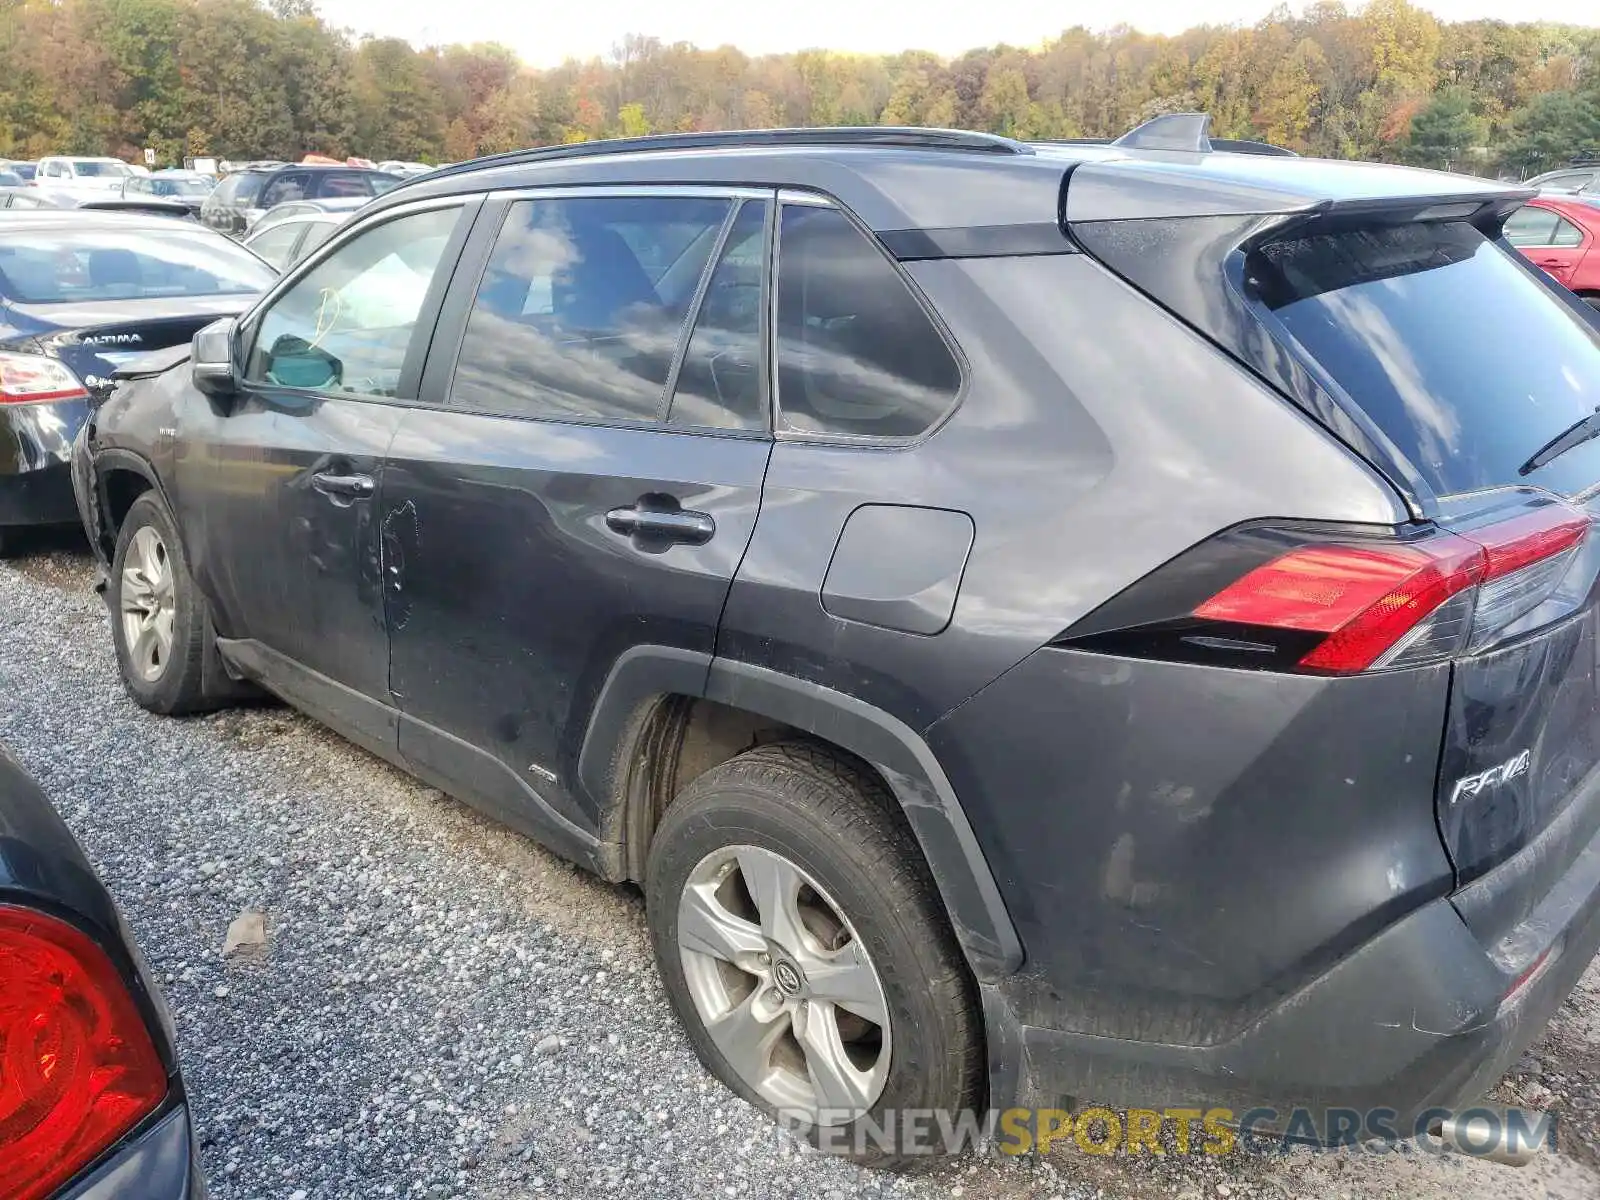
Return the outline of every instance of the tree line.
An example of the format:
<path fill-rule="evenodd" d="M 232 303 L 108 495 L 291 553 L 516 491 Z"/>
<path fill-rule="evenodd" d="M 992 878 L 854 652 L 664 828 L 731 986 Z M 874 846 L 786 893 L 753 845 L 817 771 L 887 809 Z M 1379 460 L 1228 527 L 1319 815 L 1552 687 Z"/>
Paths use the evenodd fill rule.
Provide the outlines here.
<path fill-rule="evenodd" d="M 1032 49 L 994 45 L 947 59 L 917 50 L 876 57 L 819 50 L 752 57 L 730 47 L 708 49 L 629 34 L 607 56 L 535 71 L 499 44 L 415 48 L 401 39 L 355 36 L 322 20 L 309 0 L 0 0 L 0 157 L 108 153 L 131 159 L 150 146 L 166 164 L 188 155 L 296 159 L 308 153 L 439 162 L 528 146 L 658 132 L 782 126 L 895 124 L 972 128 L 1032 139 L 1115 136 L 1154 114 L 1208 110 L 1217 136 L 1264 139 L 1305 153 L 1402 161 L 1523 177 L 1600 147 L 1600 29 L 1548 23 L 1444 22 L 1406 0 L 1374 0 L 1361 7 L 1320 0 L 1298 14 L 1280 6 L 1254 26 L 1200 26 L 1174 36 L 1072 28 Z"/>

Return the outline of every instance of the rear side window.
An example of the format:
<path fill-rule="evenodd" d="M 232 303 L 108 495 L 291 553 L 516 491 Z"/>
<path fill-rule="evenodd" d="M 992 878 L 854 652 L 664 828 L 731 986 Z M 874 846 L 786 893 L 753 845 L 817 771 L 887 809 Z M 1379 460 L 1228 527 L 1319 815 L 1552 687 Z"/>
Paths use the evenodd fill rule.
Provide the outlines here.
<path fill-rule="evenodd" d="M 323 174 L 318 181 L 318 186 L 315 194 L 320 198 L 345 197 L 355 196 L 362 197 L 373 195 L 373 189 L 366 176 L 355 172 L 329 172 Z"/>
<path fill-rule="evenodd" d="M 732 203 L 727 199 L 678 196 L 580 198 L 519 201 L 509 208 L 468 319 L 450 397 L 455 404 L 508 415 L 600 421 L 659 421 L 665 406 L 665 388 L 690 308 Z"/>
<path fill-rule="evenodd" d="M 853 436 L 914 437 L 934 425 L 959 395 L 961 370 L 945 341 L 901 275 L 871 239 L 839 211 L 825 206 L 785 206 L 781 220 L 777 293 L 778 404 L 784 426 L 795 431 Z"/>
<path fill-rule="evenodd" d="M 1441 495 L 1528 481 L 1571 494 L 1600 480 L 1600 442 L 1589 442 L 1523 478 L 1518 468 L 1546 443 L 1600 406 L 1600 326 L 1563 302 L 1525 266 L 1467 222 L 1411 223 L 1325 232 L 1273 241 L 1249 253 L 1245 265 L 1247 288 L 1301 351 L 1324 370 Z"/>

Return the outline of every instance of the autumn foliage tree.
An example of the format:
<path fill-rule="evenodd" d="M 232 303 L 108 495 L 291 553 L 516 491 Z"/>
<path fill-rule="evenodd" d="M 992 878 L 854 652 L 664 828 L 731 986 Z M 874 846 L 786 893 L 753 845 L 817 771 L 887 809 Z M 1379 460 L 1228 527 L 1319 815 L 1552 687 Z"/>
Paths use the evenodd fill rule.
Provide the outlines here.
<path fill-rule="evenodd" d="M 1362 7 L 1317 0 L 1297 13 L 1283 6 L 1251 26 L 1200 26 L 1173 36 L 1074 27 L 1033 47 L 987 46 L 947 59 L 913 48 L 887 57 L 815 49 L 752 58 L 732 47 L 702 48 L 626 33 L 605 56 L 532 71 L 503 45 L 416 47 L 396 38 L 359 38 L 328 24 L 306 0 L 0 0 L 0 156 L 33 157 L 50 152 L 111 153 L 130 158 L 149 146 L 167 163 L 189 154 L 293 159 L 308 153 L 442 161 L 528 146 L 660 132 L 801 125 L 899 124 L 983 129 L 1033 140 L 1114 136 L 1154 114 L 1203 108 L 1220 136 L 1262 138 L 1309 154 L 1390 159 L 1490 173 L 1530 174 L 1600 147 L 1600 29 L 1542 23 L 1442 22 L 1409 0 L 1371 0 Z"/>

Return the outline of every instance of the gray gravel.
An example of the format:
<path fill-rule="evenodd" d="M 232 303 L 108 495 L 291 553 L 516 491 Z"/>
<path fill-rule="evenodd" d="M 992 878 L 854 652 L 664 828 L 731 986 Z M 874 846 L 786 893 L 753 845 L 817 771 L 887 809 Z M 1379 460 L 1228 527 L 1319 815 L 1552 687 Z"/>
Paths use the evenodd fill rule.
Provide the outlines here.
<path fill-rule="evenodd" d="M 176 1020 L 208 1176 L 217 1200 L 640 1195 L 655 1197 L 1037 1196 L 1240 1195 L 1600 1195 L 1593 1150 L 1528 1173 L 1475 1162 L 1280 1160 L 1094 1160 L 1064 1152 L 1042 1162 L 971 1157 L 906 1175 L 864 1173 L 800 1149 L 706 1074 L 684 1044 L 653 970 L 638 894 L 602 884 L 282 708 L 257 708 L 184 721 L 153 718 L 128 701 L 116 677 L 106 618 L 82 553 L 58 551 L 0 567 L 0 739 L 42 780 L 110 886 L 163 983 Z M 1503 1086 L 1568 1089 L 1575 1112 L 1600 1113 L 1600 981 L 1593 971 L 1526 1078 Z M 266 942 L 222 956 L 230 924 L 246 910 L 265 913 Z"/>

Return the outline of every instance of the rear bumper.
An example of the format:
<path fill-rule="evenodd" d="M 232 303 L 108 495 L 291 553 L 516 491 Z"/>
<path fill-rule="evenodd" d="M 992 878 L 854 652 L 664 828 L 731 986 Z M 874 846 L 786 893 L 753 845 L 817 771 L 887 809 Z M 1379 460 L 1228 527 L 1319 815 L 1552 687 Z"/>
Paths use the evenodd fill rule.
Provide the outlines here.
<path fill-rule="evenodd" d="M 75 524 L 79 521 L 70 479 L 70 463 L 73 441 L 89 414 L 87 401 L 68 401 L 50 404 L 0 406 L 0 526 L 62 524 Z"/>
<path fill-rule="evenodd" d="M 180 1104 L 140 1135 L 128 1142 L 94 1171 L 64 1192 L 60 1200 L 206 1200 L 207 1190 L 199 1168 L 197 1150 L 187 1106 Z"/>
<path fill-rule="evenodd" d="M 991 1086 L 993 1107 L 1064 1107 L 1068 1100 L 1100 1101 L 1140 1108 L 1231 1107 L 1237 1116 L 1264 1107 L 1285 1117 L 1296 1108 L 1308 1109 L 1320 1128 L 1327 1109 L 1393 1110 L 1388 1119 L 1407 1136 L 1432 1109 L 1470 1105 L 1488 1091 L 1543 1029 L 1600 949 L 1600 842 L 1597 835 L 1524 922 L 1489 947 L 1476 940 L 1449 900 L 1430 902 L 1374 937 L 1227 1042 L 1206 1046 L 1184 1046 L 1071 1033 L 1016 1020 L 1010 980 L 983 986 L 991 1049 Z M 1518 975 L 1549 953 L 1529 982 L 1512 992 Z"/>

